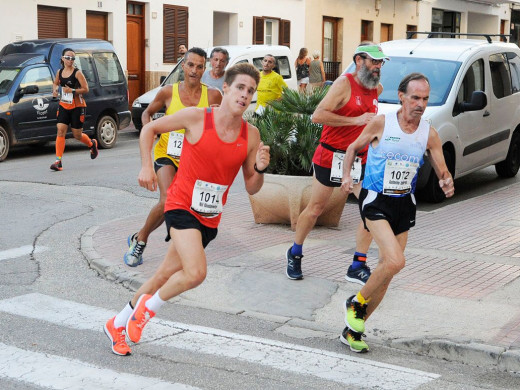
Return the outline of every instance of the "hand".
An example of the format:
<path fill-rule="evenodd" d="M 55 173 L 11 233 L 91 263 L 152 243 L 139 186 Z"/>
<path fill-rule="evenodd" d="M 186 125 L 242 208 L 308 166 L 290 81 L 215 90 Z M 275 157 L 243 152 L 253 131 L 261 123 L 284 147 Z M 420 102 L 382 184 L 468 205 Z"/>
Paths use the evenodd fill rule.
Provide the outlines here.
<path fill-rule="evenodd" d="M 447 177 L 449 178 L 439 180 L 439 185 L 443 191 L 446 197 L 448 198 L 454 195 L 454 185 L 453 180 L 451 177 Z"/>
<path fill-rule="evenodd" d="M 72 93 L 72 88 L 71 88 L 67 86 L 63 87 L 63 92 L 68 93 Z"/>
<path fill-rule="evenodd" d="M 268 167 L 270 160 L 270 147 L 262 142 L 260 142 L 257 152 L 256 157 L 256 161 L 255 159 L 257 169 L 261 171 Z"/>
<path fill-rule="evenodd" d="M 341 186 L 341 190 L 348 195 L 349 194 L 353 192 L 354 184 L 352 179 L 350 175 L 348 176 L 344 176 L 342 182 Z"/>
<path fill-rule="evenodd" d="M 157 189 L 157 177 L 152 167 L 143 167 L 140 172 L 138 176 L 138 181 L 140 186 L 145 188 L 149 190 L 150 191 L 156 191 Z"/>
<path fill-rule="evenodd" d="M 369 123 L 375 116 L 377 114 L 373 113 L 367 112 L 358 117 L 358 125 L 365 125 Z"/>

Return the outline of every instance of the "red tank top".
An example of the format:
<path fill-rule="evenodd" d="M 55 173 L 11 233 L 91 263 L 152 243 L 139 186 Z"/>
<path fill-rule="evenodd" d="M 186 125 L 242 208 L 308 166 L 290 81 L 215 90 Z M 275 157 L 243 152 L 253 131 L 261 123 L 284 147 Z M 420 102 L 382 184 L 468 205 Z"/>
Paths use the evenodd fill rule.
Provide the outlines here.
<path fill-rule="evenodd" d="M 213 111 L 210 107 L 204 110 L 204 125 L 202 135 L 198 142 L 191 144 L 185 138 L 179 168 L 168 190 L 165 206 L 165 211 L 177 209 L 187 210 L 193 215 L 204 225 L 211 228 L 217 228 L 220 222 L 222 209 L 226 202 L 229 189 L 247 156 L 248 140 L 248 123 L 242 119 L 240 133 L 234 142 L 225 142 L 220 139 L 215 128 Z"/>
<path fill-rule="evenodd" d="M 360 126 L 343 126 L 335 127 L 324 125 L 319 144 L 313 157 L 313 163 L 326 168 L 330 168 L 332 164 L 333 149 L 343 151 L 345 151 L 351 143 L 355 141 L 366 125 Z M 351 90 L 351 96 L 348 102 L 342 107 L 333 113 L 348 117 L 356 117 L 368 112 L 377 113 L 378 105 L 378 89 L 368 89 L 357 83 L 351 73 L 347 73 L 346 76 L 350 82 Z M 362 158 L 362 164 L 366 164 L 366 155 L 368 146 L 358 153 Z M 322 144 L 326 144 L 325 148 Z"/>

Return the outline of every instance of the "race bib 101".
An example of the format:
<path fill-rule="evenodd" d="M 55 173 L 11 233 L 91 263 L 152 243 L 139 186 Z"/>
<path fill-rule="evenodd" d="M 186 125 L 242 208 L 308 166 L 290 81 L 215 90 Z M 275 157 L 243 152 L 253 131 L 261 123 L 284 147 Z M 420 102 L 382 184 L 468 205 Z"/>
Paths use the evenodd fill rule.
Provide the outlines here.
<path fill-rule="evenodd" d="M 192 195 L 192 200 L 191 209 L 203 216 L 209 218 L 213 218 L 222 213 L 223 209 L 222 199 L 224 194 L 228 187 L 229 186 L 206 182 L 198 179 L 195 183 Z"/>

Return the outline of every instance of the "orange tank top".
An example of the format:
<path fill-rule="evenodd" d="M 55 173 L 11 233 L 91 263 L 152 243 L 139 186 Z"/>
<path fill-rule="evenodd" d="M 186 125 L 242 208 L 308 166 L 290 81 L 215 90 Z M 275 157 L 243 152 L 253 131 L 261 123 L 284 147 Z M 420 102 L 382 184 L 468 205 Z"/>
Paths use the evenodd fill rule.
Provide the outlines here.
<path fill-rule="evenodd" d="M 193 215 L 204 225 L 210 228 L 217 228 L 221 218 L 222 209 L 226 202 L 229 189 L 247 156 L 248 140 L 248 124 L 243 119 L 240 132 L 236 140 L 232 142 L 225 142 L 220 139 L 215 128 L 212 107 L 204 110 L 204 125 L 201 138 L 196 143 L 192 144 L 185 139 L 178 171 L 168 190 L 165 206 L 165 211 L 180 209 L 187 210 Z"/>

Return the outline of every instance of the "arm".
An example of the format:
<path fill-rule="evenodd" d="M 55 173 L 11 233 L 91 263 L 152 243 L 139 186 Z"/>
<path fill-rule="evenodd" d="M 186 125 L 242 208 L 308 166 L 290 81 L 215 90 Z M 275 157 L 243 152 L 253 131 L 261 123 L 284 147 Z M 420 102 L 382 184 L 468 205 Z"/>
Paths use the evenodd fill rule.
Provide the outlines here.
<path fill-rule="evenodd" d="M 379 115 L 369 122 L 358 137 L 347 149 L 343 163 L 343 176 L 341 188 L 344 192 L 348 194 L 352 192 L 354 184 L 350 175 L 352 165 L 357 154 L 361 150 L 369 143 L 375 140 L 381 138 L 385 123 L 385 119 L 384 115 Z"/>
<path fill-rule="evenodd" d="M 444 158 L 441 141 L 436 130 L 432 126 L 430 128 L 427 147 L 429 154 L 429 160 L 439 180 L 439 185 L 442 189 L 446 197 L 450 197 L 454 195 L 454 184 L 452 176 L 447 167 Z"/>
<path fill-rule="evenodd" d="M 151 122 L 151 117 L 160 110 L 165 107 L 167 102 L 168 102 L 172 95 L 172 85 L 168 85 L 161 88 L 153 100 L 149 105 L 143 112 L 141 118 L 143 126 Z"/>
<path fill-rule="evenodd" d="M 341 76 L 333 82 L 333 84 L 328 91 L 326 96 L 320 103 L 316 109 L 312 117 L 313 123 L 318 123 L 335 127 L 344 126 L 361 126 L 366 124 L 376 115 L 373 113 L 365 113 L 358 117 L 347 117 L 333 113 L 335 111 L 342 107 L 350 100 L 351 92 L 350 82 L 346 76 Z"/>
<path fill-rule="evenodd" d="M 208 88 L 208 102 L 210 107 L 213 106 L 219 106 L 222 100 L 222 95 L 220 91 L 218 89 L 214 88 Z"/>
<path fill-rule="evenodd" d="M 154 171 L 151 153 L 155 138 L 159 134 L 184 128 L 186 137 L 191 134 L 190 128 L 202 127 L 203 116 L 200 109 L 194 107 L 190 107 L 181 110 L 171 115 L 165 116 L 157 120 L 149 122 L 142 128 L 139 141 L 141 160 L 141 170 L 138 177 L 139 185 L 151 191 L 157 190 L 157 178 Z"/>
<path fill-rule="evenodd" d="M 382 93 L 384 89 L 382 84 L 380 82 L 378 85 L 378 93 L 377 91 L 378 97 L 379 97 L 381 93 Z"/>
<path fill-rule="evenodd" d="M 81 71 L 78 71 L 76 74 L 76 78 L 77 78 L 80 84 L 80 88 L 76 88 L 75 92 L 78 94 L 85 94 L 89 92 L 89 89 L 88 84 L 84 75 Z"/>
<path fill-rule="evenodd" d="M 59 74 L 60 70 L 58 70 L 55 77 L 53 84 L 53 97 L 57 97 L 58 96 L 59 84 Z"/>
<path fill-rule="evenodd" d="M 248 154 L 242 166 L 243 173 L 246 190 L 248 194 L 252 195 L 258 192 L 262 186 L 264 179 L 263 174 L 258 173 L 254 168 L 255 164 L 259 171 L 266 169 L 269 164 L 270 159 L 269 146 L 265 145 L 261 142 L 259 132 L 257 128 L 249 124 L 248 125 L 249 138 Z"/>
<path fill-rule="evenodd" d="M 323 62 L 320 59 L 320 68 L 322 76 L 322 82 L 326 81 L 326 76 L 325 74 Z"/>

